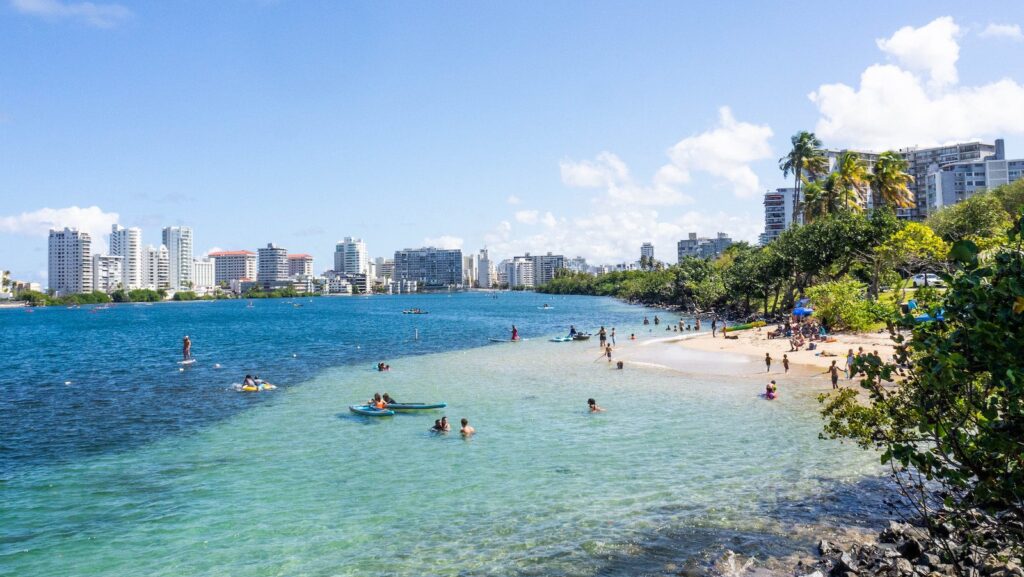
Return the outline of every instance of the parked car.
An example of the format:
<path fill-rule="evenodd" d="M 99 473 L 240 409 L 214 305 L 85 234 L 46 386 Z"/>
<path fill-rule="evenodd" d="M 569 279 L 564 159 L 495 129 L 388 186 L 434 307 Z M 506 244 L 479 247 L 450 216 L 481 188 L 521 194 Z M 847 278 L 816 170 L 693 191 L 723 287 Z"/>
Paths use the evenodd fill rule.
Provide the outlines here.
<path fill-rule="evenodd" d="M 930 273 L 915 274 L 911 279 L 911 283 L 913 287 L 930 286 L 943 286 L 943 282 L 936 274 Z"/>

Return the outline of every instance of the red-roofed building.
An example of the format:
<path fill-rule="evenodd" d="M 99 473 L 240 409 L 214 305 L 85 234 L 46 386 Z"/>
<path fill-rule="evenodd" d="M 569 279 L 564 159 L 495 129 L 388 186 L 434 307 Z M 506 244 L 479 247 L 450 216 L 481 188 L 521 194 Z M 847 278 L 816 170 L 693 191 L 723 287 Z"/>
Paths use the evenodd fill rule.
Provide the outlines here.
<path fill-rule="evenodd" d="M 243 250 L 227 251 L 213 252 L 208 255 L 215 262 L 215 281 L 218 285 L 222 283 L 229 283 L 243 279 L 249 279 L 257 277 L 257 256 L 254 252 Z"/>
<path fill-rule="evenodd" d="M 313 276 L 313 256 L 306 254 L 289 254 L 288 259 L 289 277 L 309 276 Z"/>

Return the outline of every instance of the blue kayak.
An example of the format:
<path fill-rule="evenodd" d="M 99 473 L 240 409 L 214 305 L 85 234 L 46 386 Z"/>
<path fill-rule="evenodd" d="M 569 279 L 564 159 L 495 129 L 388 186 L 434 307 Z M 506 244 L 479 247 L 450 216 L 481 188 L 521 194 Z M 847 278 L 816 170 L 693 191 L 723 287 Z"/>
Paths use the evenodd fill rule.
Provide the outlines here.
<path fill-rule="evenodd" d="M 446 403 L 442 402 L 440 403 L 394 403 L 388 404 L 388 409 L 396 411 L 427 410 L 441 409 L 447 407 Z"/>
<path fill-rule="evenodd" d="M 384 416 L 392 416 L 395 414 L 394 410 L 388 409 L 378 409 L 365 405 L 353 405 L 348 408 L 354 413 L 366 416 L 373 416 L 377 417 Z"/>

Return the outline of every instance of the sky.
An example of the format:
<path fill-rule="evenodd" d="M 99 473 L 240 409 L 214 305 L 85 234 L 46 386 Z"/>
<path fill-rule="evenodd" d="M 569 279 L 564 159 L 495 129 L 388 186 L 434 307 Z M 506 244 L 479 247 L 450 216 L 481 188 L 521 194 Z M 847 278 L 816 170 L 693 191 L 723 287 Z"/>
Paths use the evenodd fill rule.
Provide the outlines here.
<path fill-rule="evenodd" d="M 585 256 L 593 265 L 637 260 L 641 243 L 654 242 L 656 257 L 674 263 L 676 242 L 690 232 L 754 241 L 763 228 L 762 193 L 788 183 L 777 166 L 794 132 L 811 129 L 831 148 L 856 147 L 878 150 L 1003 137 L 1011 159 L 1024 154 L 1024 2 L 907 1 L 824 4 L 817 2 L 419 2 L 254 0 L 121 2 L 64 0 L 0 0 L 0 266 L 17 279 L 46 282 L 48 228 L 74 225 L 93 234 L 94 250 L 106 252 L 110 224 L 142 227 L 144 243 L 159 245 L 162 226 L 193 226 L 197 256 L 216 249 L 255 249 L 270 243 L 314 256 L 316 271 L 331 269 L 334 243 L 348 235 L 364 239 L 371 256 L 391 257 L 396 249 L 432 245 L 474 252 L 486 246 L 497 259 L 528 252 Z"/>

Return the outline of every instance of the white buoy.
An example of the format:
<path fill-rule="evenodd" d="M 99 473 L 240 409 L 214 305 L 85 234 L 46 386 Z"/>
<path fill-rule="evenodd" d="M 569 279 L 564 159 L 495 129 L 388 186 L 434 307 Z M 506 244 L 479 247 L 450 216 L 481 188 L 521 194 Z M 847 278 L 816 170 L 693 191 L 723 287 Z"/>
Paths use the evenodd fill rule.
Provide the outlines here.
<path fill-rule="evenodd" d="M 297 358 L 297 354 L 293 354 L 293 358 Z"/>
<path fill-rule="evenodd" d="M 214 364 L 214 368 L 218 369 L 222 367 L 221 366 L 219 363 L 215 363 L 217 364 Z"/>
<path fill-rule="evenodd" d="M 71 385 L 72 383 L 72 381 L 65 381 L 64 385 Z"/>
<path fill-rule="evenodd" d="M 179 370 L 179 372 L 184 372 L 184 367 L 180 367 Z"/>

